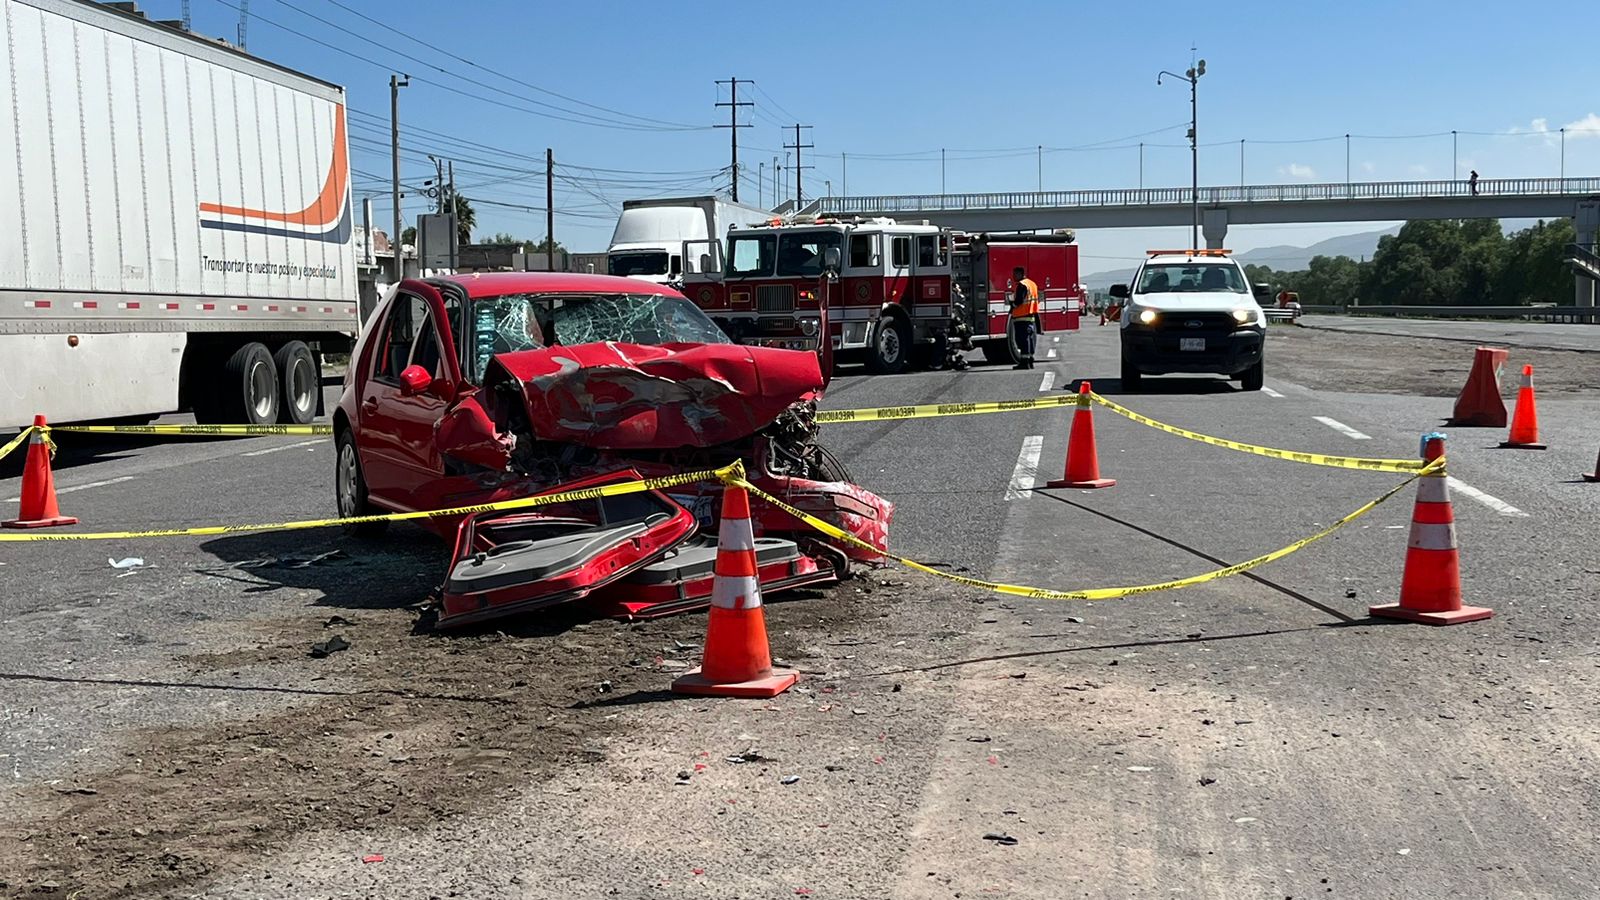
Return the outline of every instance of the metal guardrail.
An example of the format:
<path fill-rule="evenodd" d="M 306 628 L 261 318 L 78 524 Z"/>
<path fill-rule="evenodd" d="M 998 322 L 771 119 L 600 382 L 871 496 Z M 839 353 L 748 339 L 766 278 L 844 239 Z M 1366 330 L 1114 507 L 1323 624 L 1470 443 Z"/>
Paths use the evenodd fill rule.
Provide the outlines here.
<path fill-rule="evenodd" d="M 1555 322 L 1600 323 L 1600 307 L 1558 306 L 1430 306 L 1408 305 L 1302 305 L 1304 314 L 1331 314 L 1357 316 L 1439 318 L 1477 318 L 1520 319 Z"/>
<path fill-rule="evenodd" d="M 1466 180 L 1261 185 L 1201 188 L 1198 193 L 1201 204 L 1389 200 L 1499 198 L 1600 195 L 1600 178 L 1535 178 L 1479 180 L 1475 188 Z M 1194 193 L 1190 187 L 1169 188 L 949 194 L 825 197 L 815 202 L 819 212 L 826 214 L 900 214 L 929 212 L 1011 210 L 1071 207 L 1130 207 L 1192 204 Z"/>

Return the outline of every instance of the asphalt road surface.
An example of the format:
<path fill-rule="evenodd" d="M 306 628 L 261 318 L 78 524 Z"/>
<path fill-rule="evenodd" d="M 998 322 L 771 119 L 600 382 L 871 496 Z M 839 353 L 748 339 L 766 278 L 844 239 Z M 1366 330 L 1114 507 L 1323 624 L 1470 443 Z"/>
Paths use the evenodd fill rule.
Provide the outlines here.
<path fill-rule="evenodd" d="M 767 609 L 775 654 L 806 673 L 799 689 L 768 702 L 679 699 L 663 690 L 696 655 L 704 614 L 633 625 L 555 614 L 455 638 L 414 631 L 415 610 L 440 579 L 446 547 L 415 527 L 363 542 L 335 530 L 133 542 L 0 545 L 0 772 L 0 894 L 96 897 L 1151 897 L 1587 897 L 1600 873 L 1600 656 L 1596 655 L 1600 486 L 1583 483 L 1600 447 L 1592 354 L 1572 352 L 1542 360 L 1539 411 L 1547 452 L 1498 450 L 1499 429 L 1451 430 L 1449 451 L 1466 602 L 1495 609 L 1493 620 L 1443 629 L 1369 620 L 1366 606 L 1396 600 L 1414 493 L 1410 488 L 1333 536 L 1252 573 L 1175 591 L 1090 603 L 1009 598 L 892 567 Z M 1299 465 L 1188 442 L 1096 409 L 1100 467 L 1118 485 L 1097 492 L 1041 490 L 1063 465 L 1070 410 L 829 426 L 823 436 L 864 484 L 898 503 L 892 541 L 899 552 L 963 575 L 1058 589 L 1144 584 L 1204 572 L 1289 544 L 1382 494 L 1403 476 Z M 1207 378 L 1155 378 L 1136 396 L 1117 385 L 1115 329 L 1046 336 L 1041 366 L 836 379 L 825 405 L 840 408 L 1027 398 L 1076 388 L 1078 381 L 1162 422 L 1251 443 L 1332 454 L 1414 458 L 1420 434 L 1439 427 L 1470 364 L 1471 348 L 1418 338 L 1273 328 L 1263 393 Z M 330 440 L 116 441 L 63 435 L 56 474 L 63 508 L 95 530 L 305 518 L 333 513 Z M 305 649 L 336 632 L 351 650 L 312 660 Z M 0 501 L 18 491 L 12 459 Z M 143 558 L 131 575 L 108 561 Z"/>

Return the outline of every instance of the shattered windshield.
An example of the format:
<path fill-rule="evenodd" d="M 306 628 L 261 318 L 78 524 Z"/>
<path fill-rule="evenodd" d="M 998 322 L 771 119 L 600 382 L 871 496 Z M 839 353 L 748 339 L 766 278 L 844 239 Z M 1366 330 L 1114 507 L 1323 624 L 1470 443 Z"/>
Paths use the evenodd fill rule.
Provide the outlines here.
<path fill-rule="evenodd" d="M 521 293 L 474 299 L 474 381 L 480 380 L 491 355 L 563 344 L 569 345 L 608 341 L 649 345 L 676 343 L 730 343 L 729 339 L 700 309 L 681 297 L 652 294 L 537 294 Z"/>

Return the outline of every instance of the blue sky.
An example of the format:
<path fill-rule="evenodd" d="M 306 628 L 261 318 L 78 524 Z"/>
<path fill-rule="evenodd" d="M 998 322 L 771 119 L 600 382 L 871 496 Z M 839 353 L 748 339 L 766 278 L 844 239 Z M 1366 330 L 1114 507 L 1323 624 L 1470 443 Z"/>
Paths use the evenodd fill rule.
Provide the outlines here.
<path fill-rule="evenodd" d="M 1562 26 L 1551 10 L 1509 14 L 1503 3 L 1266 3 L 1196 4 L 860 2 L 848 5 L 624 2 L 542 4 L 481 0 L 445 5 L 408 0 L 251 0 L 250 52 L 348 88 L 357 193 L 374 195 L 376 222 L 389 221 L 387 133 L 389 71 L 415 76 L 400 96 L 406 183 L 416 185 L 433 173 L 424 153 L 458 160 L 456 179 L 478 208 L 479 232 L 544 236 L 542 153 L 552 146 L 558 165 L 556 236 L 573 250 L 603 250 L 623 198 L 704 193 L 727 182 L 729 133 L 715 80 L 738 76 L 758 84 L 740 97 L 758 103 L 739 134 L 750 200 L 757 171 L 794 138 L 778 124 L 810 123 L 805 192 L 863 193 L 938 192 L 942 180 L 949 191 L 1033 190 L 1038 186 L 1041 144 L 1045 189 L 1136 187 L 1142 140 L 1144 186 L 1188 184 L 1187 86 L 1155 84 L 1157 71 L 1187 69 L 1193 44 L 1208 62 L 1200 93 L 1201 184 L 1238 184 L 1242 138 L 1247 183 L 1346 180 L 1346 133 L 1353 180 L 1442 179 L 1476 168 L 1484 178 L 1560 175 L 1563 125 L 1567 176 L 1600 174 L 1599 59 L 1584 28 Z M 1116 268 L 1148 246 L 1187 240 L 1187 228 L 1083 232 L 1084 270 Z M 1235 227 L 1228 243 L 1239 250 L 1382 228 L 1378 224 Z M 232 37 L 238 20 L 237 0 L 192 0 L 195 31 Z M 143 0 L 152 18 L 178 17 L 180 0 Z M 403 205 L 409 218 L 428 202 L 416 195 Z"/>

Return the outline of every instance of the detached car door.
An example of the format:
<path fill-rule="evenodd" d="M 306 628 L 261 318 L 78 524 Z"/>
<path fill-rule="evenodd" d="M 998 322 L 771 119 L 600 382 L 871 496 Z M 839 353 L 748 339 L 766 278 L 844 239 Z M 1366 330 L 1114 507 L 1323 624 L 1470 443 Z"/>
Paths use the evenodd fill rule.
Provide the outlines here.
<path fill-rule="evenodd" d="M 389 307 L 372 361 L 373 368 L 362 389 L 355 440 L 363 462 L 370 495 L 379 505 L 408 511 L 423 508 L 418 499 L 443 475 L 443 466 L 434 438 L 436 426 L 464 383 L 443 298 L 433 287 L 422 282 L 406 281 Z"/>

